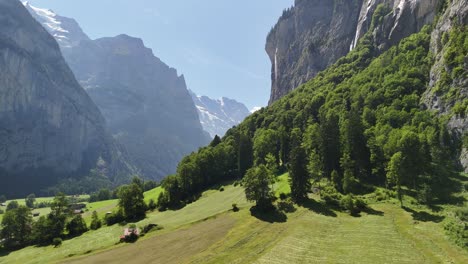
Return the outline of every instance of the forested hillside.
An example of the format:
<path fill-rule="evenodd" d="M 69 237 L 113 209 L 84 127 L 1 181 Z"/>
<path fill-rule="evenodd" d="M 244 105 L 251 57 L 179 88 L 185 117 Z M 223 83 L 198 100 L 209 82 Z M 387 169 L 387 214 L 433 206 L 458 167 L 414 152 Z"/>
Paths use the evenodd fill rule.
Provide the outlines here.
<path fill-rule="evenodd" d="M 457 97 L 457 107 L 444 114 L 426 108 L 421 99 L 429 86 L 431 69 L 437 54 L 431 53 L 431 34 L 436 24 L 424 27 L 421 32 L 412 35 L 379 56 L 371 32 L 364 36 L 353 51 L 313 79 L 265 109 L 253 114 L 237 127 L 228 131 L 222 140 L 215 139 L 210 145 L 187 157 L 179 165 L 177 175 L 168 177 L 163 184 L 166 191 L 159 201 L 163 204 L 176 205 L 181 201 L 190 201 L 202 190 L 217 182 L 242 178 L 247 170 L 253 167 L 272 162 L 271 154 L 275 163 L 284 170 L 289 170 L 291 175 L 292 194 L 309 190 L 295 190 L 294 186 L 311 178 L 329 178 L 339 192 L 346 193 L 364 193 L 374 186 L 381 186 L 393 189 L 401 196 L 404 189 L 411 190 L 426 203 L 447 200 L 452 187 L 449 174 L 460 169 L 457 161 L 462 147 L 460 137 L 448 129 L 447 124 L 452 115 L 465 115 L 465 109 L 459 110 L 463 96 Z M 456 24 L 444 36 L 446 74 L 438 83 L 440 91 L 448 90 L 453 78 L 466 78 L 466 69 L 462 64 L 468 51 L 466 25 Z M 381 5 L 375 13 L 370 29 L 377 26 L 389 10 Z M 293 173 L 300 171 L 307 173 Z"/>

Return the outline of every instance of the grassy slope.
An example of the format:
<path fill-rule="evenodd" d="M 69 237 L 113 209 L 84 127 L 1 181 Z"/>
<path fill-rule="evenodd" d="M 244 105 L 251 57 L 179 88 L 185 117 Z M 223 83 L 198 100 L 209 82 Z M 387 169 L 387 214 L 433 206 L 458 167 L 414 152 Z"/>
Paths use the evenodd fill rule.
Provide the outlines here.
<path fill-rule="evenodd" d="M 56 262 L 73 256 L 86 254 L 113 247 L 118 241 L 120 236 L 123 231 L 123 227 L 115 225 L 110 227 L 106 226 L 96 231 L 90 231 L 79 237 L 69 240 L 64 241 L 60 248 L 46 247 L 29 247 L 0 257 L 0 263 L 45 263 Z M 142 226 L 149 223 L 157 223 L 165 228 L 157 233 L 166 233 L 178 228 L 227 211 L 231 209 L 231 204 L 236 203 L 240 206 L 247 206 L 242 189 L 230 186 L 226 186 L 225 191 L 221 192 L 212 190 L 205 192 L 200 200 L 178 211 L 157 212 L 149 213 L 146 219 L 136 224 Z M 100 209 L 105 208 L 102 212 L 107 211 L 106 207 L 113 201 L 105 201 L 107 202 L 94 203 L 90 205 L 95 209 L 101 205 Z"/>
<path fill-rule="evenodd" d="M 343 263 L 468 263 L 468 252 L 453 245 L 445 236 L 441 220 L 450 206 L 437 213 L 431 212 L 427 208 L 414 206 L 411 211 L 402 210 L 394 200 L 371 204 L 375 212 L 356 217 L 322 208 L 316 203 L 310 204 L 307 208 L 301 207 L 294 212 L 287 214 L 287 222 L 273 222 L 263 221 L 251 216 L 248 208 L 252 205 L 246 202 L 241 187 L 226 186 L 224 192 L 212 190 L 204 193 L 200 200 L 178 211 L 156 212 L 148 214 L 148 218 L 137 224 L 156 223 L 162 225 L 164 229 L 150 234 L 131 245 L 119 245 L 109 251 L 95 252 L 113 246 L 122 230 L 121 226 L 105 227 L 95 232 L 89 232 L 82 236 L 65 242 L 62 247 L 55 249 L 51 247 L 39 248 L 32 247 L 11 253 L 0 259 L 0 263 L 41 263 L 67 260 L 74 263 L 114 263 L 117 258 L 120 262 L 139 263 L 308 263 L 312 262 Z M 276 191 L 287 192 L 287 175 L 281 175 L 275 186 Z M 229 212 L 232 203 L 236 203 L 242 208 L 238 213 Z M 79 256 L 91 250 L 93 254 L 84 258 Z M 468 199 L 468 193 L 457 194 Z M 463 177 L 464 182 L 468 182 L 468 177 Z M 417 213 L 424 209 L 427 213 Z M 76 258 L 67 258 L 72 255 Z"/>

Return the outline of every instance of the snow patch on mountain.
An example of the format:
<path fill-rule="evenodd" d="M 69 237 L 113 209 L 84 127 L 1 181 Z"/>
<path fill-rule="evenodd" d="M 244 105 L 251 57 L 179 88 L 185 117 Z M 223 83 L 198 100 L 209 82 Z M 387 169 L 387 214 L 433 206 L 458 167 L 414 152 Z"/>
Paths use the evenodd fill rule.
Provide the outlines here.
<path fill-rule="evenodd" d="M 251 113 L 244 104 L 240 103 L 235 100 L 223 97 L 219 99 L 212 99 L 206 96 L 200 96 L 190 91 L 191 95 L 199 114 L 200 121 L 205 131 L 209 133 L 211 137 L 217 136 L 224 136 L 227 130 L 240 123 Z"/>
<path fill-rule="evenodd" d="M 22 3 L 30 13 L 38 22 L 42 24 L 45 29 L 59 42 L 61 48 L 69 48 L 73 47 L 77 45 L 83 40 L 89 40 L 89 38 L 82 30 L 78 24 L 75 20 L 57 15 L 53 10 L 40 8 L 33 6 L 27 1 L 23 1 Z"/>

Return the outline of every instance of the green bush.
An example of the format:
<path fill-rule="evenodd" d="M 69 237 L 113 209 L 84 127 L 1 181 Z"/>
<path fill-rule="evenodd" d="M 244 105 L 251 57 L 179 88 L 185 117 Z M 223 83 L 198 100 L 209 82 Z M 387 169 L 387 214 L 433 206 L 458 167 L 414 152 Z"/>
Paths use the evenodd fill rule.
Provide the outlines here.
<path fill-rule="evenodd" d="M 97 230 L 97 229 L 101 228 L 102 224 L 102 222 L 99 218 L 96 211 L 93 211 L 92 216 L 92 221 L 90 225 L 90 229 L 93 230 Z"/>
<path fill-rule="evenodd" d="M 157 205 L 153 199 L 150 199 L 149 203 L 148 204 L 148 209 L 152 211 L 154 211 L 157 207 Z"/>
<path fill-rule="evenodd" d="M 73 237 L 78 236 L 88 231 L 88 229 L 84 220 L 81 215 L 77 215 L 73 217 L 73 218 L 68 224 L 67 222 L 66 228 L 69 234 L 69 236 Z"/>
<path fill-rule="evenodd" d="M 4 210 L 0 209 L 0 214 L 4 214 Z"/>
<path fill-rule="evenodd" d="M 54 238 L 52 242 L 52 244 L 55 246 L 53 247 L 58 247 L 62 245 L 62 239 L 60 238 Z"/>
<path fill-rule="evenodd" d="M 125 219 L 125 218 L 122 211 L 120 210 L 116 211 L 118 212 L 114 212 L 111 214 L 107 214 L 105 217 L 105 219 L 106 225 L 110 226 L 116 224 L 116 223 L 120 223 L 124 221 Z"/>
<path fill-rule="evenodd" d="M 444 228 L 445 229 L 448 236 L 458 245 L 466 249 L 468 249 L 468 223 L 459 219 L 455 218 L 451 218 L 445 223 Z"/>
<path fill-rule="evenodd" d="M 281 194 L 280 192 L 279 198 L 282 200 L 286 200 L 287 199 L 287 195 L 283 192 Z"/>
<path fill-rule="evenodd" d="M 219 190 L 221 192 L 223 192 L 225 190 L 224 187 L 220 187 Z"/>
<path fill-rule="evenodd" d="M 356 208 L 360 210 L 361 211 L 365 210 L 367 207 L 367 203 L 366 205 L 365 201 L 360 198 L 356 198 L 358 199 L 355 199 L 355 204 Z"/>
<path fill-rule="evenodd" d="M 232 209 L 234 212 L 238 212 L 239 210 L 239 209 L 236 203 L 233 203 L 232 205 Z"/>

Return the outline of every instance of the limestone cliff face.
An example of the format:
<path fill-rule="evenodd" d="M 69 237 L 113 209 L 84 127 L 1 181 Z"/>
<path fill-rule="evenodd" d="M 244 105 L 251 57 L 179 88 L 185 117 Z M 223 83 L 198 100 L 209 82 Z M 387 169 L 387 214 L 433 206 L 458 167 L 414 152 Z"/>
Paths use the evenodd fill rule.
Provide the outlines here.
<path fill-rule="evenodd" d="M 62 56 L 56 41 L 38 24 L 18 1 L 0 0 L 0 182 L 0 193 L 15 194 L 37 191 L 56 182 L 58 178 L 86 175 L 90 169 L 99 167 L 109 178 L 120 172 L 127 173 L 131 170 L 124 162 L 110 135 L 106 132 L 104 119 L 96 106 L 77 81 Z"/>
<path fill-rule="evenodd" d="M 351 0 L 347 1 L 339 0 L 296 0 L 293 7 L 285 11 L 270 33 L 267 38 L 266 50 L 272 63 L 272 86 L 270 104 L 313 77 L 353 49 L 361 37 L 371 29 L 372 18 L 379 5 L 384 4 L 386 10 L 382 20 L 378 22 L 372 30 L 376 46 L 382 51 L 397 43 L 402 39 L 418 31 L 425 25 L 433 22 L 440 0 Z"/>
<path fill-rule="evenodd" d="M 272 87 L 270 103 L 274 102 L 301 84 L 307 81 L 349 52 L 351 43 L 355 35 L 359 12 L 361 8 L 362 0 L 339 1 L 321 0 L 296 0 L 294 7 L 285 11 L 270 33 L 267 38 L 266 49 L 272 64 Z"/>
<path fill-rule="evenodd" d="M 440 17 L 437 24 L 434 29 L 431 37 L 431 51 L 435 57 L 435 62 L 431 70 L 430 82 L 429 87 L 423 99 L 423 103 L 429 108 L 434 110 L 442 114 L 451 114 L 453 108 L 457 102 L 462 102 L 468 100 L 468 55 L 465 55 L 465 62 L 463 66 L 463 73 L 453 79 L 444 92 L 437 91 L 436 87 L 440 84 L 443 73 L 452 75 L 454 69 L 450 67 L 444 57 L 447 47 L 447 37 L 455 25 L 468 27 L 468 0 L 453 0 L 447 6 L 446 10 Z M 468 132 L 468 118 L 466 114 L 453 114 L 448 123 L 449 128 L 451 132 L 456 134 L 460 138 Z M 468 146 L 463 146 L 460 155 L 460 162 L 467 173 L 468 171 Z M 452 94 L 456 94 L 456 97 L 449 99 L 444 97 L 447 93 Z"/>
<path fill-rule="evenodd" d="M 112 133 L 118 142 L 124 146 L 133 162 L 140 170 L 141 174 L 146 177 L 159 180 L 168 175 L 174 173 L 178 162 L 186 155 L 209 142 L 208 136 L 204 133 L 194 104 L 187 88 L 184 76 L 179 76 L 176 70 L 166 65 L 152 53 L 151 49 L 145 47 L 142 40 L 125 35 L 120 35 L 116 37 L 85 41 L 74 47 L 70 48 L 62 47 L 64 56 L 78 79 L 102 112 Z"/>
<path fill-rule="evenodd" d="M 168 66 L 153 54 L 152 50 L 146 47 L 141 39 L 123 35 L 92 40 L 87 37 L 75 20 L 61 16 L 50 10 L 34 7 L 24 2 L 29 11 L 58 42 L 65 58 L 77 79 L 100 109 L 114 138 L 123 146 L 132 162 L 139 170 L 141 176 L 159 180 L 168 175 L 174 173 L 178 162 L 186 155 L 209 142 L 209 136 L 203 131 L 195 106 L 187 89 L 184 76 L 179 76 L 176 70 Z"/>

